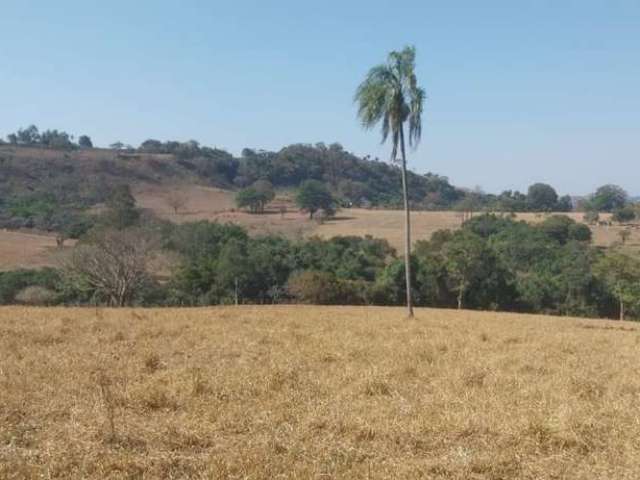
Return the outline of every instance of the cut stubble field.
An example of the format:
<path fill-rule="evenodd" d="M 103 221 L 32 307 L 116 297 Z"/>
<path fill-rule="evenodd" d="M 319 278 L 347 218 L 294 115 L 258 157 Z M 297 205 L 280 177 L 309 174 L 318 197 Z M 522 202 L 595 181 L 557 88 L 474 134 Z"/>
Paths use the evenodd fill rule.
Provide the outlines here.
<path fill-rule="evenodd" d="M 634 323 L 446 310 L 418 309 L 415 320 L 405 320 L 403 308 L 250 306 L 194 309 L 35 309 L 8 307 L 0 309 L 0 478 L 104 478 L 266 479 L 270 478 L 587 479 L 600 478 L 633 479 L 640 477 L 640 356 L 640 331 Z"/>

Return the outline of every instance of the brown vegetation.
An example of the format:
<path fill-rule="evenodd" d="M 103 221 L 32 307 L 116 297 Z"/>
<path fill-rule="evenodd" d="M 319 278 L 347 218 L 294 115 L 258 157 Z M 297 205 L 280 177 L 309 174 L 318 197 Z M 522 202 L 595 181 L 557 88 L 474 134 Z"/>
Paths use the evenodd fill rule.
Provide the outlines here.
<path fill-rule="evenodd" d="M 0 322 L 0 478 L 96 478 L 252 478 L 593 479 L 597 478 L 636 479 L 640 474 L 638 347 L 640 332 L 634 324 L 547 317 L 418 309 L 414 321 L 403 321 L 403 309 L 296 306 L 145 310 L 1 308 Z"/>

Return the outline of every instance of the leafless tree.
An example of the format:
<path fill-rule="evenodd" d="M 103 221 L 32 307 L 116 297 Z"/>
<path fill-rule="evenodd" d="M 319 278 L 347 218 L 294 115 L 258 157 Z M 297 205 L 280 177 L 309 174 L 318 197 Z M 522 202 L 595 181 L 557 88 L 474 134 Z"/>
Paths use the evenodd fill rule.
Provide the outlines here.
<path fill-rule="evenodd" d="M 130 229 L 121 231 L 113 230 L 105 231 L 95 235 L 86 243 L 76 246 L 63 261 L 63 271 L 69 280 L 79 288 L 92 292 L 96 295 L 105 299 L 112 306 L 124 306 L 131 303 L 135 295 L 150 279 L 148 271 L 148 265 L 154 249 L 154 243 L 151 237 L 138 229 Z"/>
<path fill-rule="evenodd" d="M 166 203 L 173 209 L 175 214 L 178 214 L 178 211 L 186 206 L 187 202 L 187 196 L 182 192 L 178 190 L 174 190 L 167 196 Z"/>

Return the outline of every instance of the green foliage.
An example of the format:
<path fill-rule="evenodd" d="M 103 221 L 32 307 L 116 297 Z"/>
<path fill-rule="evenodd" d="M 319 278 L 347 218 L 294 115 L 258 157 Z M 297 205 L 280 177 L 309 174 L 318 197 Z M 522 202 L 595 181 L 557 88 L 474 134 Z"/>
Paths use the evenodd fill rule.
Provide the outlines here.
<path fill-rule="evenodd" d="M 570 227 L 576 224 L 576 222 L 567 216 L 563 215 L 552 215 L 539 224 L 538 227 L 548 237 L 562 244 L 566 244 L 570 237 Z"/>
<path fill-rule="evenodd" d="M 628 195 L 626 191 L 617 185 L 608 184 L 599 187 L 593 195 L 589 202 L 589 209 L 590 209 L 600 212 L 612 212 L 622 208 L 628 203 Z"/>
<path fill-rule="evenodd" d="M 136 202 L 128 185 L 118 185 L 113 189 L 105 202 L 106 210 L 101 216 L 101 223 L 106 227 L 121 230 L 136 225 L 140 218 L 140 213 L 136 207 Z"/>
<path fill-rule="evenodd" d="M 556 209 L 558 202 L 558 196 L 554 188 L 547 184 L 541 183 L 537 183 L 530 186 L 527 195 L 527 202 L 529 210 L 534 211 L 552 211 Z"/>
<path fill-rule="evenodd" d="M 575 223 L 570 224 L 568 230 L 568 239 L 577 241 L 582 242 L 591 242 L 592 238 L 592 234 L 591 229 L 586 225 L 581 223 L 577 223 L 573 222 Z"/>
<path fill-rule="evenodd" d="M 63 131 L 53 130 L 47 130 L 40 132 L 34 124 L 24 129 L 20 129 L 15 133 L 7 135 L 8 142 L 15 145 L 34 146 L 41 146 L 51 148 L 69 149 L 75 146 L 72 140 L 72 136 Z"/>
<path fill-rule="evenodd" d="M 593 275 L 593 266 L 598 256 L 597 251 L 589 246 L 590 233 L 587 226 L 551 217 L 538 226 L 493 215 L 483 215 L 466 222 L 460 232 L 437 232 L 429 242 L 417 242 L 415 252 L 422 272 L 417 276 L 421 299 L 435 306 L 456 306 L 459 294 L 463 292 L 463 305 L 468 308 L 480 308 L 592 316 L 609 314 L 611 305 L 605 289 Z"/>
<path fill-rule="evenodd" d="M 619 303 L 619 318 L 624 320 L 628 310 L 637 315 L 640 314 L 640 261 L 636 258 L 617 252 L 612 252 L 600 258 L 595 267 L 595 273 L 600 280 L 607 286 L 612 294 Z"/>
<path fill-rule="evenodd" d="M 287 284 L 287 290 L 290 295 L 300 303 L 322 305 L 366 304 L 366 285 L 359 282 L 338 279 L 333 274 L 325 272 L 309 271 L 302 271 L 292 275 Z"/>
<path fill-rule="evenodd" d="M 472 284 L 484 278 L 490 274 L 489 268 L 490 264 L 488 261 L 491 255 L 484 240 L 479 236 L 467 230 L 463 230 L 456 232 L 449 242 L 443 248 L 444 264 L 448 277 L 452 282 L 452 289 L 457 295 L 457 304 L 458 308 L 463 308 L 464 297 L 467 291 Z"/>
<path fill-rule="evenodd" d="M 275 198 L 275 194 L 272 184 L 266 180 L 259 180 L 252 185 L 251 187 L 240 190 L 235 197 L 236 205 L 240 208 L 248 207 L 251 213 L 264 213 L 265 206 Z"/>
<path fill-rule="evenodd" d="M 358 115 L 364 127 L 368 129 L 380 124 L 383 144 L 391 136 L 392 147 L 391 160 L 396 161 L 399 148 L 404 149 L 404 135 L 402 130 L 404 123 L 408 122 L 408 142 L 410 146 L 415 146 L 420 140 L 422 129 L 421 117 L 426 94 L 424 90 L 418 86 L 415 71 L 415 58 L 416 52 L 414 47 L 406 47 L 401 51 L 392 51 L 388 56 L 387 62 L 372 68 L 365 79 L 359 86 L 355 95 L 355 100 L 358 105 Z"/>
<path fill-rule="evenodd" d="M 335 211 L 335 202 L 328 188 L 321 182 L 313 180 L 308 180 L 302 184 L 296 195 L 296 203 L 300 209 L 307 211 L 311 219 L 316 211 L 322 210 L 331 216 Z"/>
<path fill-rule="evenodd" d="M 86 135 L 81 135 L 78 139 L 78 145 L 82 148 L 93 148 L 93 144 L 90 137 Z"/>
<path fill-rule="evenodd" d="M 12 216 L 27 219 L 33 219 L 39 217 L 47 217 L 53 214 L 55 210 L 55 198 L 49 194 L 40 195 L 36 194 L 26 196 L 12 199 L 8 203 L 8 211 Z"/>
<path fill-rule="evenodd" d="M 374 281 L 377 275 L 396 254 L 386 240 L 376 239 L 370 236 L 361 237 L 349 236 L 340 236 L 325 240 L 315 237 L 296 246 L 295 256 L 297 268 L 331 273 L 340 279 L 349 280 L 362 279 L 368 281 Z"/>

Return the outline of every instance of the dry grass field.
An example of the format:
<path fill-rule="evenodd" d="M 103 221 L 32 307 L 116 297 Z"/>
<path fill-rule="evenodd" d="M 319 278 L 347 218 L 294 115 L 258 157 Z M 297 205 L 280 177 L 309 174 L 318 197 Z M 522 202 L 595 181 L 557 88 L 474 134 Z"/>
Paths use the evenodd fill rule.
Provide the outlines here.
<path fill-rule="evenodd" d="M 0 311 L 0 479 L 273 479 L 277 478 L 318 479 L 636 479 L 640 477 L 640 329 L 631 323 L 474 312 L 419 309 L 415 320 L 404 320 L 403 309 L 281 306 L 158 310 L 34 309 L 7 307 Z"/>
<path fill-rule="evenodd" d="M 335 218 L 320 224 L 309 220 L 306 214 L 299 212 L 289 196 L 283 194 L 272 204 L 263 216 L 235 210 L 234 193 L 227 190 L 192 185 L 180 186 L 169 186 L 142 184 L 133 189 L 139 205 L 152 211 L 162 218 L 178 223 L 201 220 L 235 223 L 244 226 L 251 234 L 263 234 L 267 233 L 282 234 L 290 238 L 308 237 L 315 234 L 325 238 L 341 235 L 369 235 L 387 239 L 396 249 L 401 250 L 403 243 L 403 212 L 399 210 L 375 210 L 356 208 L 341 210 Z M 429 212 L 425 211 L 414 211 L 412 215 L 414 240 L 428 240 L 435 231 L 443 229 L 458 229 L 462 222 L 462 217 L 460 213 L 452 211 Z M 620 240 L 619 233 L 624 227 L 612 226 L 591 226 L 595 245 L 609 247 Z M 169 205 L 169 199 L 174 191 L 181 191 L 186 199 L 185 206 L 176 214 Z M 519 213 L 516 218 L 533 223 L 539 222 L 545 219 L 546 215 L 530 213 Z M 632 235 L 628 242 L 632 249 L 640 250 L 640 228 L 632 229 Z M 583 221 L 583 212 L 564 213 L 579 222 Z M 280 205 L 287 209 L 283 216 L 280 212 Z M 607 221 L 611 215 L 603 214 L 602 219 Z"/>
<path fill-rule="evenodd" d="M 369 235 L 386 239 L 400 252 L 403 247 L 403 212 L 399 210 L 375 210 L 355 208 L 341 210 L 335 218 L 320 224 L 309 220 L 306 214 L 299 212 L 290 197 L 282 194 L 269 208 L 265 215 L 252 214 L 235 209 L 234 193 L 227 190 L 192 185 L 180 186 L 167 186 L 143 184 L 136 187 L 134 194 L 139 205 L 152 211 L 162 218 L 178 223 L 200 220 L 236 223 L 243 226 L 252 234 L 282 234 L 290 238 L 297 238 L 318 235 L 325 238 L 329 238 L 340 235 Z M 425 211 L 414 211 L 412 215 L 414 240 L 428 240 L 435 231 L 443 229 L 458 229 L 462 222 L 462 217 L 460 213 L 452 211 L 429 212 Z M 592 226 L 594 245 L 609 247 L 620 240 L 619 233 L 624 227 L 614 225 L 610 226 Z M 176 214 L 169 205 L 169 198 L 175 190 L 181 191 L 187 200 L 185 206 Z M 519 213 L 516 218 L 533 223 L 539 222 L 545 219 L 545 215 L 530 213 Z M 632 250 L 640 250 L 640 228 L 633 229 L 628 244 Z M 564 213 L 579 222 L 583 221 L 583 212 Z M 280 205 L 287 209 L 283 216 L 280 212 Z M 607 220 L 611 215 L 603 214 L 602 219 Z"/>

